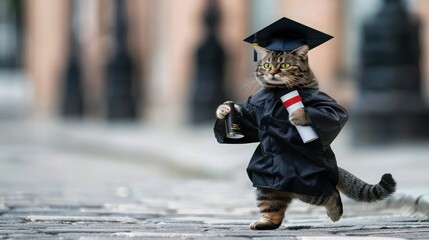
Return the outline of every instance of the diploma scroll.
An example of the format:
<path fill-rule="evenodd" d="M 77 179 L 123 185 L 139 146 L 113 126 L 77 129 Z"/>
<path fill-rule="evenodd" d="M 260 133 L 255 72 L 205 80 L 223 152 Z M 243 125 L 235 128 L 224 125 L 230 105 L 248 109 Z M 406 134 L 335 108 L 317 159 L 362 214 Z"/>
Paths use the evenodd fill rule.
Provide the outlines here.
<path fill-rule="evenodd" d="M 291 92 L 282 96 L 281 99 L 285 108 L 286 108 L 289 113 L 290 114 L 291 114 L 298 109 L 304 107 L 301 97 L 299 95 L 298 91 L 295 90 Z M 304 143 L 307 143 L 312 141 L 318 139 L 318 137 L 314 129 L 310 126 L 295 126 L 300 136 Z"/>

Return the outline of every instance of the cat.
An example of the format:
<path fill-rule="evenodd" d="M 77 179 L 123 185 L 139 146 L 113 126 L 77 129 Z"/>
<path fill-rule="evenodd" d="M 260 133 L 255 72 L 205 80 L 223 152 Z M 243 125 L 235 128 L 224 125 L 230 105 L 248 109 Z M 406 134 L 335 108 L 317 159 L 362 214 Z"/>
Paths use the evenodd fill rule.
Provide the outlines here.
<path fill-rule="evenodd" d="M 282 223 L 287 208 L 289 204 L 294 198 L 310 204 L 320 206 L 325 206 L 329 218 L 334 222 L 339 220 L 343 213 L 343 209 L 340 194 L 340 192 L 354 200 L 364 202 L 373 202 L 385 199 L 393 193 L 396 189 L 396 183 L 391 174 L 384 174 L 378 184 L 371 185 L 361 180 L 347 171 L 338 167 L 338 183 L 332 194 L 328 197 L 308 195 L 301 194 L 266 188 L 257 187 L 256 191 L 257 199 L 257 205 L 261 214 L 261 219 L 250 224 L 250 228 L 254 230 L 266 230 L 278 228 Z M 309 66 L 307 52 L 308 54 L 309 48 L 306 44 L 293 51 L 283 52 L 271 51 L 258 46 L 254 46 L 259 58 L 254 72 L 257 81 L 264 88 L 268 89 L 277 88 L 300 89 L 319 89 L 318 82 Z M 296 126 L 303 125 L 303 126 L 312 125 L 311 120 L 305 108 L 301 108 L 289 115 L 289 120 L 291 124 Z M 222 104 L 217 108 L 216 113 L 217 118 L 221 120 L 225 118 L 231 110 L 228 105 Z M 234 105 L 240 115 L 243 115 L 240 105 Z"/>

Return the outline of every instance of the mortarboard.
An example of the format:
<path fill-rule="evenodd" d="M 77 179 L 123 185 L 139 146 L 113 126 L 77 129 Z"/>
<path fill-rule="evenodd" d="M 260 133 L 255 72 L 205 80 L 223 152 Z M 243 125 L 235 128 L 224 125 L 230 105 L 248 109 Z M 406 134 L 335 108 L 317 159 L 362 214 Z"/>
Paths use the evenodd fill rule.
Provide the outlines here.
<path fill-rule="evenodd" d="M 310 49 L 314 48 L 329 40 L 334 37 L 292 20 L 284 17 L 244 39 L 244 41 L 252 44 L 253 45 L 257 45 L 269 50 L 276 51 L 292 51 L 303 45 L 308 45 Z M 255 62 L 256 60 L 256 54 L 255 56 Z"/>

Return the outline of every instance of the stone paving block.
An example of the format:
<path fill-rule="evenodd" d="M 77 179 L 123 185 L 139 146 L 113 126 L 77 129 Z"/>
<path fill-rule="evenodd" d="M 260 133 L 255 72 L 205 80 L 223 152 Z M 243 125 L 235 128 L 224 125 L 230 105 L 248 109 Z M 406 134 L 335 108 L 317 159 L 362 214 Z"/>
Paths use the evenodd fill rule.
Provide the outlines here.
<path fill-rule="evenodd" d="M 62 233 L 55 235 L 58 238 L 56 239 L 66 240 L 70 240 L 93 239 L 98 239 L 102 240 L 107 239 L 111 240 L 114 239 L 120 239 L 110 235 L 112 234 L 110 233 Z"/>
<path fill-rule="evenodd" d="M 16 224 L 26 222 L 24 221 L 26 220 L 17 218 L 14 216 L 9 216 L 2 214 L 4 215 L 0 215 L 0 226 L 10 224 Z"/>
<path fill-rule="evenodd" d="M 405 240 L 402 238 L 394 238 L 386 237 L 388 238 L 382 237 L 361 237 L 363 236 L 357 237 L 339 236 L 319 236 L 321 237 L 315 236 L 305 236 L 301 237 L 298 237 L 298 240 Z"/>
<path fill-rule="evenodd" d="M 0 236 L 4 235 L 15 234 L 26 234 L 37 233 L 37 231 L 32 229 L 0 229 Z"/>
<path fill-rule="evenodd" d="M 203 223 L 213 225 L 249 225 L 251 221 L 255 220 L 257 218 L 249 218 L 248 216 L 244 217 L 237 217 L 239 216 L 232 217 L 230 216 L 229 218 L 223 215 L 209 216 L 204 216 L 200 217 L 190 215 L 192 216 L 180 216 L 176 217 L 168 218 L 168 221 L 188 222 Z"/>
<path fill-rule="evenodd" d="M 100 236 L 82 236 L 78 239 L 81 240 L 107 240 L 105 239 L 112 240 L 121 240 L 125 239 L 140 240 L 146 240 L 149 238 L 145 237 L 137 237 L 127 238 L 115 236 L 110 236 L 102 235 Z M 150 240 L 165 240 L 167 239 L 170 240 L 175 238 L 165 237 L 151 237 Z"/>
<path fill-rule="evenodd" d="M 50 227 L 60 227 L 64 225 L 64 224 L 45 223 L 37 222 L 26 222 L 24 223 L 13 223 L 1 224 L 0 226 L 0 230 L 21 230 L 19 229 L 26 230 L 35 230 Z"/>
<path fill-rule="evenodd" d="M 75 215 L 90 216 L 111 216 L 126 217 L 130 217 L 139 220 L 143 220 L 150 219 L 159 218 L 166 215 L 168 213 L 162 213 L 162 212 L 154 214 L 153 213 L 149 213 L 129 212 L 118 212 L 106 210 L 92 210 L 88 211 L 84 210 L 73 214 Z"/>
<path fill-rule="evenodd" d="M 115 233 L 119 231 L 116 229 L 105 229 L 101 228 L 96 229 L 90 228 L 72 229 L 62 228 L 60 229 L 40 229 L 39 232 L 46 234 L 54 235 L 71 233 L 76 234 L 85 234 L 89 233 L 93 234 L 106 233 Z M 122 232 L 128 232 L 132 230 L 130 230 L 122 229 Z"/>
<path fill-rule="evenodd" d="M 26 220 L 33 222 L 42 221 L 46 221 L 67 222 L 109 222 L 130 223 L 136 223 L 137 221 L 138 220 L 128 217 L 114 217 L 92 216 L 65 216 L 57 215 L 59 216 L 45 215 L 32 215 L 27 217 L 26 216 Z"/>
<path fill-rule="evenodd" d="M 49 235 L 31 234 L 29 235 L 24 234 L 20 235 L 10 235 L 5 237 L 5 239 L 11 239 L 16 240 L 14 239 L 21 240 L 30 240 L 28 239 L 35 240 L 51 240 L 56 239 L 56 240 L 60 239 L 59 237 L 54 235 Z"/>
<path fill-rule="evenodd" d="M 162 207 L 157 207 L 149 206 L 141 204 L 130 203 L 128 204 L 104 204 L 103 210 L 107 212 L 120 213 L 131 213 L 136 214 L 134 213 L 153 215 L 164 215 L 167 213 L 165 205 L 162 209 Z M 93 210 L 94 209 L 81 208 L 80 210 L 83 212 L 95 212 L 101 209 L 97 209 Z"/>
<path fill-rule="evenodd" d="M 254 240 L 297 240 L 297 238 L 295 237 L 288 237 L 282 236 L 278 236 L 276 237 L 256 237 L 251 239 Z"/>
<path fill-rule="evenodd" d="M 40 216 L 47 215 L 66 215 L 64 216 L 70 215 L 74 215 L 78 214 L 83 216 L 87 216 L 90 214 L 80 213 L 80 211 L 69 211 L 64 209 L 62 210 L 57 209 L 41 208 L 27 208 L 25 209 L 14 209 L 5 213 L 4 215 L 7 216 L 11 216 L 13 215 L 19 217 L 33 215 L 42 215 Z"/>
<path fill-rule="evenodd" d="M 205 238 L 222 237 L 223 235 L 216 234 L 200 233 L 191 233 L 171 232 L 162 232 L 164 233 L 158 232 L 141 232 L 135 231 L 137 232 L 123 232 L 115 233 L 112 235 L 119 237 L 127 238 L 142 237 L 150 238 L 155 237 L 172 238 L 177 239 L 198 238 Z"/>

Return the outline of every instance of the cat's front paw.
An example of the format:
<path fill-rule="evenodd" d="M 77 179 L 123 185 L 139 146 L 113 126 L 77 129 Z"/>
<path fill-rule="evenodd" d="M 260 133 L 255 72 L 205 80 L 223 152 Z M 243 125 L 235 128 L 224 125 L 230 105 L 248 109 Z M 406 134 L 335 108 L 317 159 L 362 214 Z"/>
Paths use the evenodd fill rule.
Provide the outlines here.
<path fill-rule="evenodd" d="M 231 110 L 229 106 L 230 105 L 224 104 L 220 104 L 222 105 L 219 105 L 216 111 L 216 114 L 217 118 L 222 120 L 223 119 L 228 115 Z M 241 109 L 239 105 L 235 104 L 234 103 L 234 107 L 237 112 L 241 115 Z"/>
<path fill-rule="evenodd" d="M 305 109 L 306 108 L 299 108 L 291 114 L 289 116 L 289 120 L 292 124 L 296 126 L 300 125 L 303 126 L 310 125 L 311 122 L 307 112 Z"/>
<path fill-rule="evenodd" d="M 223 119 L 229 114 L 230 110 L 231 110 L 229 106 L 225 104 L 221 104 L 223 105 L 219 105 L 216 111 L 216 115 L 218 119 Z"/>

